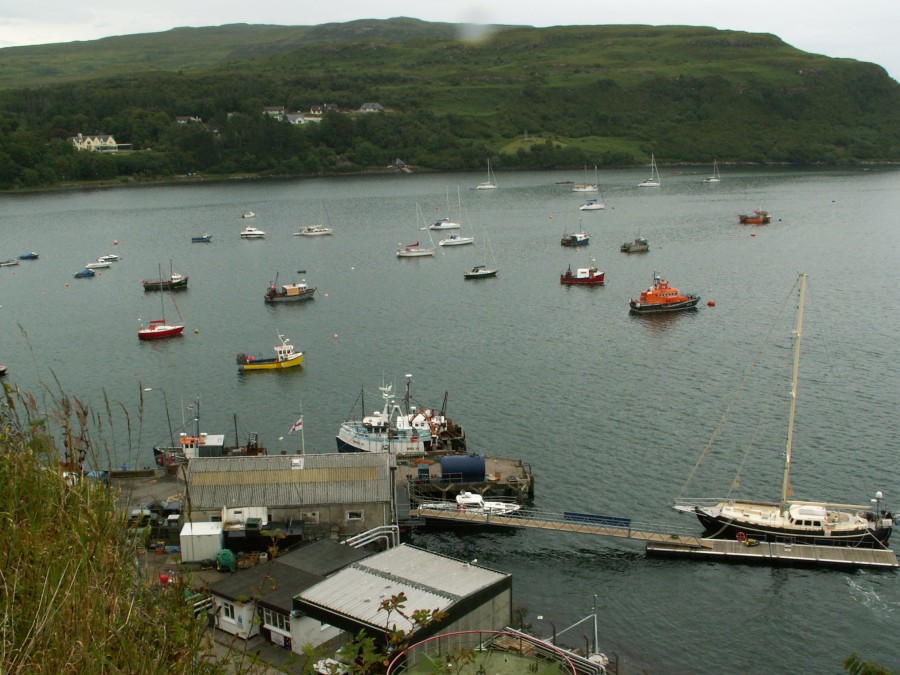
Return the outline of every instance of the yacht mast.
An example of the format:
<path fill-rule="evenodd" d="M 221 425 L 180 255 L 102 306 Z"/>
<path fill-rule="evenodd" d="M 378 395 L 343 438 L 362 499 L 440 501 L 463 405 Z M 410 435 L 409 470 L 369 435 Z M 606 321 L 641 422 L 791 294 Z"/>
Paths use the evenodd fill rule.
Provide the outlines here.
<path fill-rule="evenodd" d="M 794 354 L 790 400 L 790 407 L 788 429 L 785 454 L 785 464 L 781 500 L 782 509 L 786 507 L 786 503 L 792 492 L 789 478 L 796 405 L 800 349 L 802 333 L 802 326 L 805 291 L 807 275 L 803 272 L 800 276 L 799 298 L 795 334 Z"/>

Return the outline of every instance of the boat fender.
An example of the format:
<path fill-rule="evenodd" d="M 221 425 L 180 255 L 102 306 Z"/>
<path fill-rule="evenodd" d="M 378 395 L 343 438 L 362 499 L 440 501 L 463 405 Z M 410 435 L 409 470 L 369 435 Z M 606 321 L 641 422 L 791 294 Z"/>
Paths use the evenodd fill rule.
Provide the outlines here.
<path fill-rule="evenodd" d="M 742 531 L 738 531 L 735 536 L 736 540 L 742 543 L 746 541 L 747 537 L 746 533 Z"/>

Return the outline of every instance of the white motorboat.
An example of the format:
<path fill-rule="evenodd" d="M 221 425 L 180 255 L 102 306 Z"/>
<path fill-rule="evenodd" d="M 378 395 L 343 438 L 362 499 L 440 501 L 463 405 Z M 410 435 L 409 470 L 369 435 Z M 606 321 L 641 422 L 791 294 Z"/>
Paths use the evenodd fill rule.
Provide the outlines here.
<path fill-rule="evenodd" d="M 248 239 L 255 239 L 264 238 L 266 234 L 265 232 L 255 227 L 251 226 L 248 226 L 243 229 L 240 234 L 241 238 Z"/>
<path fill-rule="evenodd" d="M 583 211 L 587 211 L 600 210 L 605 209 L 605 204 L 598 199 L 589 199 L 579 206 L 579 210 Z"/>
<path fill-rule="evenodd" d="M 481 494 L 464 491 L 457 495 L 454 502 L 448 501 L 428 502 L 419 504 L 419 510 L 444 511 L 453 511 L 478 515 L 509 516 L 521 510 L 521 506 L 515 503 L 502 501 L 493 501 L 485 500 Z"/>

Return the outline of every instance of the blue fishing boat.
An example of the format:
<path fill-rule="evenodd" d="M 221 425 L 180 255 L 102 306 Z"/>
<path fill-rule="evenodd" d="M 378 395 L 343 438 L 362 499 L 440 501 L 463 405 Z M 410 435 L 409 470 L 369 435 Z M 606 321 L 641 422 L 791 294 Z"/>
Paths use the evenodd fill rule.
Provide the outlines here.
<path fill-rule="evenodd" d="M 18 260 L 35 260 L 39 257 L 38 253 L 34 252 L 29 252 L 18 256 Z"/>
<path fill-rule="evenodd" d="M 91 278 L 95 276 L 94 269 L 86 268 L 72 275 L 76 278 Z"/>

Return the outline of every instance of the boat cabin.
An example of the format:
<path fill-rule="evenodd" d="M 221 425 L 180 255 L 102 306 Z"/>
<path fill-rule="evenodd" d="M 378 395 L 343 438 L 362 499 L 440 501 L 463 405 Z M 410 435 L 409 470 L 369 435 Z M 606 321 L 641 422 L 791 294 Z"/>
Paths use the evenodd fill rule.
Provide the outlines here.
<path fill-rule="evenodd" d="M 309 287 L 306 283 L 301 282 L 294 284 L 283 284 L 281 290 L 282 293 L 287 296 L 298 296 L 307 291 Z"/>
<path fill-rule="evenodd" d="M 224 435 L 201 433 L 197 436 L 189 435 L 185 433 L 180 433 L 180 442 L 183 455 L 186 459 L 193 459 L 199 457 L 219 457 L 223 456 L 225 439 Z"/>
<path fill-rule="evenodd" d="M 827 520 L 827 511 L 823 506 L 813 505 L 792 505 L 789 510 L 789 520 L 792 525 L 805 526 L 821 528 Z"/>
<path fill-rule="evenodd" d="M 283 362 L 290 361 L 294 353 L 294 346 L 283 341 L 283 344 L 274 347 L 276 355 L 275 360 L 277 362 Z"/>

